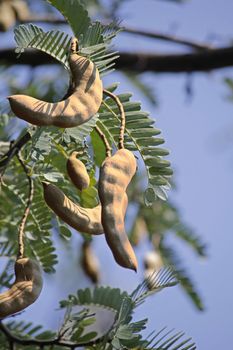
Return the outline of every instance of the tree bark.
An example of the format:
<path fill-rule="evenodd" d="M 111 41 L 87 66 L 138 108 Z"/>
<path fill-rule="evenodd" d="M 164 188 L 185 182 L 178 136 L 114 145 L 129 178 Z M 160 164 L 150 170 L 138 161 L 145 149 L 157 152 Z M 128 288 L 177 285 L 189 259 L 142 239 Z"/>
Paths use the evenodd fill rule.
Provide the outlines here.
<path fill-rule="evenodd" d="M 149 71 L 159 73 L 174 73 L 197 72 L 206 72 L 217 69 L 233 66 L 233 46 L 229 46 L 231 47 L 219 48 L 198 52 L 183 54 L 163 54 L 143 53 L 137 52 L 133 53 L 123 52 L 119 52 L 120 56 L 116 62 L 116 69 L 127 70 L 134 72 L 140 73 Z M 27 50 L 18 58 L 13 49 L 2 49 L 0 52 L 0 64 L 13 65 L 29 65 L 33 67 L 46 64 L 57 64 L 56 60 L 42 52 L 34 50 Z"/>

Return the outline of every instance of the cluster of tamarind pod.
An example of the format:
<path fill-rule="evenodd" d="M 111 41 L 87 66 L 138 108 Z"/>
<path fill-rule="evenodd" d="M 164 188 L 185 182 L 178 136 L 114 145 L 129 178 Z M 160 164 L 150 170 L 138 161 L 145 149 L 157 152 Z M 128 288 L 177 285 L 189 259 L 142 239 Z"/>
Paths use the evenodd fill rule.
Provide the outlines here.
<path fill-rule="evenodd" d="M 64 221 L 79 232 L 87 233 L 93 235 L 97 235 L 105 233 L 106 241 L 110 248 L 117 263 L 123 267 L 137 271 L 137 260 L 125 230 L 124 219 L 128 202 L 126 191 L 127 187 L 136 171 L 136 161 L 134 156 L 128 149 L 120 149 L 112 156 L 105 159 L 100 169 L 98 191 L 100 200 L 100 204 L 93 208 L 84 208 L 70 200 L 57 186 L 49 183 L 43 182 L 44 194 L 45 203 Z M 85 189 L 90 180 L 84 164 L 80 160 L 76 158 L 77 152 L 72 153 L 67 162 L 67 172 L 72 181 L 79 190 Z"/>
<path fill-rule="evenodd" d="M 79 232 L 94 235 L 105 234 L 107 243 L 110 248 L 117 263 L 123 267 L 137 271 L 137 260 L 125 230 L 124 220 L 128 202 L 126 190 L 136 171 L 136 159 L 130 151 L 124 148 L 124 136 L 125 120 L 124 109 L 117 96 L 103 89 L 102 82 L 97 68 L 89 59 L 78 54 L 78 39 L 72 38 L 69 59 L 71 74 L 71 82 L 67 97 L 61 101 L 54 103 L 45 102 L 26 95 L 13 95 L 8 97 L 11 108 L 16 116 L 34 125 L 43 126 L 52 125 L 64 128 L 68 128 L 80 125 L 86 122 L 97 113 L 102 102 L 103 92 L 114 99 L 120 111 L 121 117 L 121 123 L 119 137 L 119 148 L 112 157 L 111 149 L 105 136 L 96 125 L 96 129 L 105 144 L 106 150 L 106 158 L 100 168 L 98 191 L 100 202 L 95 208 L 84 208 L 70 200 L 58 187 L 50 183 L 43 182 L 44 199 L 47 204 L 61 219 Z M 28 174 L 30 193 L 27 206 L 19 228 L 18 241 L 19 247 L 18 254 L 15 264 L 15 281 L 10 289 L 0 294 L 0 319 L 14 314 L 23 310 L 30 305 L 39 297 L 43 283 L 39 264 L 33 259 L 25 257 L 23 239 L 25 223 L 28 215 L 32 199 L 32 180 Z M 73 152 L 67 161 L 67 172 L 74 185 L 81 191 L 89 187 L 90 179 L 85 166 L 77 157 L 78 152 Z M 97 274 L 92 265 L 85 260 L 90 252 L 90 246 L 84 242 L 83 249 L 83 263 L 92 276 L 93 281 L 98 278 Z M 22 164 L 25 170 L 26 166 Z"/>

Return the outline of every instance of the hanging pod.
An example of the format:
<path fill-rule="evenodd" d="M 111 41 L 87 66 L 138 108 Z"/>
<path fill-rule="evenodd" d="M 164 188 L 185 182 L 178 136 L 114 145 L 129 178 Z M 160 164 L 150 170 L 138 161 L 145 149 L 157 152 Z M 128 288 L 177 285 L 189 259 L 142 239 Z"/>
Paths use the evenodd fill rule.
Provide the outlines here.
<path fill-rule="evenodd" d="M 63 100 L 55 103 L 46 102 L 26 95 L 13 95 L 8 97 L 9 102 L 12 110 L 16 116 L 34 125 L 43 126 L 52 125 L 64 128 L 74 127 L 82 124 L 86 122 L 98 112 L 102 100 L 103 92 L 103 88 L 99 73 L 94 63 L 87 58 L 76 53 L 77 40 L 75 37 L 71 42 L 71 52 L 69 56 L 69 62 L 72 78 L 71 92 L 70 96 Z"/>
<path fill-rule="evenodd" d="M 15 281 L 10 289 L 0 294 L 0 319 L 7 317 L 23 310 L 29 306 L 34 303 L 39 296 L 42 290 L 43 282 L 40 267 L 38 263 L 34 260 L 24 257 L 16 260 L 15 265 Z"/>
<path fill-rule="evenodd" d="M 104 230 L 107 243 L 109 246 L 117 263 L 123 267 L 137 271 L 137 260 L 133 249 L 129 241 L 125 230 L 124 217 L 122 214 L 122 207 L 124 202 L 124 198 L 126 194 L 126 190 L 130 182 L 136 171 L 136 161 L 133 153 L 126 149 L 120 149 L 111 157 L 107 157 L 100 168 L 99 187 L 98 186 L 100 200 L 102 207 L 101 219 Z"/>

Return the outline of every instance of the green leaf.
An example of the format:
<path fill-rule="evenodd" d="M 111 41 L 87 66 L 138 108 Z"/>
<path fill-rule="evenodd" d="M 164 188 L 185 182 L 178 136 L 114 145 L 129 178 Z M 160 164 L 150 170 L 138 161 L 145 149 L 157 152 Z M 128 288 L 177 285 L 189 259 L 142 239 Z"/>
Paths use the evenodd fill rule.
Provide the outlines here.
<path fill-rule="evenodd" d="M 68 59 L 67 54 L 69 51 L 71 37 L 67 34 L 63 32 L 56 30 L 45 32 L 39 27 L 30 23 L 25 25 L 20 25 L 14 29 L 15 36 L 15 40 L 17 45 L 16 50 L 17 53 L 21 53 L 27 48 L 33 48 L 44 52 L 48 54 L 56 59 L 60 62 L 68 69 L 69 69 Z"/>
<path fill-rule="evenodd" d="M 143 348 L 139 348 L 142 350 L 159 350 L 163 349 L 172 350 L 193 350 L 197 349 L 195 343 L 191 341 L 192 339 L 190 338 L 186 339 L 182 339 L 185 333 L 184 332 L 180 332 L 174 333 L 173 329 L 167 332 L 165 327 L 158 332 L 157 333 L 153 332 L 150 336 L 151 339 L 145 341 L 144 344 Z"/>
<path fill-rule="evenodd" d="M 179 282 L 176 278 L 176 272 L 172 269 L 168 267 L 165 267 L 151 274 L 149 277 L 145 278 L 143 282 L 132 292 L 130 296 L 134 301 L 136 306 L 140 305 L 144 302 L 147 297 L 155 293 L 160 291 L 165 288 L 174 286 Z"/>
<path fill-rule="evenodd" d="M 167 264 L 174 266 L 176 273 L 176 277 L 179 282 L 181 286 L 190 298 L 196 307 L 200 310 L 204 310 L 204 306 L 201 297 L 198 292 L 197 292 L 195 287 L 194 284 L 186 271 L 181 265 L 181 263 L 179 257 L 175 251 L 174 250 L 174 249 L 169 246 L 164 244 L 165 243 L 161 243 L 159 249 L 163 258 Z"/>
<path fill-rule="evenodd" d="M 61 12 L 70 25 L 73 31 L 74 34 L 78 39 L 81 34 L 86 33 L 88 28 L 91 23 L 91 21 L 88 15 L 88 13 L 84 6 L 83 6 L 79 0 L 47 0 L 48 2 Z"/>
<path fill-rule="evenodd" d="M 61 236 L 65 238 L 66 239 L 70 239 L 72 235 L 71 231 L 69 229 L 66 225 L 62 224 L 63 225 L 59 225 L 59 228 Z"/>
<path fill-rule="evenodd" d="M 109 309 L 113 310 L 117 312 L 121 307 L 122 303 L 124 299 L 128 294 L 125 292 L 121 292 L 120 289 L 113 288 L 107 287 L 95 287 L 92 291 L 88 288 L 82 290 L 78 290 L 76 295 L 70 295 L 68 299 L 60 302 L 60 308 L 66 307 L 69 305 L 97 305 Z"/>
<path fill-rule="evenodd" d="M 161 157 L 170 153 L 159 146 L 158 151 L 156 146 L 163 144 L 164 140 L 157 136 L 162 132 L 160 130 L 154 127 L 154 121 L 149 117 L 148 113 L 141 111 L 141 105 L 137 102 L 131 102 L 131 94 L 121 94 L 117 95 L 121 102 L 122 102 L 126 117 L 125 142 L 125 147 L 130 150 L 135 151 L 139 151 L 144 162 L 147 173 L 148 182 L 148 186 L 144 196 L 146 205 L 152 205 L 157 198 L 166 199 L 166 191 L 169 187 L 169 178 L 172 173 L 169 162 Z M 109 132 L 112 141 L 117 146 L 120 124 L 120 115 L 117 107 L 111 99 L 107 98 L 102 105 L 99 114 L 99 121 Z"/>

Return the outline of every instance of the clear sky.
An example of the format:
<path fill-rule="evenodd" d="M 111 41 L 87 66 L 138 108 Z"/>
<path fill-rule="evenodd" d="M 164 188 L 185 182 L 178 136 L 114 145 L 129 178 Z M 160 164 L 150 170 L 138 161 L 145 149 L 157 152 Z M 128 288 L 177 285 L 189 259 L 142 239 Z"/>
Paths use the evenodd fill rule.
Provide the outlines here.
<path fill-rule="evenodd" d="M 191 77 L 193 93 L 192 100 L 187 102 L 185 90 L 188 75 L 157 75 L 147 72 L 145 79 L 153 88 L 159 102 L 159 108 L 155 109 L 143 100 L 143 108 L 152 111 L 165 138 L 167 147 L 171 150 L 170 158 L 175 169 L 175 177 L 178 189 L 170 195 L 180 208 L 185 221 L 199 233 L 208 244 L 208 260 L 199 262 L 189 249 L 182 246 L 178 247 L 203 297 L 207 310 L 202 313 L 196 311 L 187 298 L 177 288 L 164 292 L 150 300 L 142 307 L 142 313 L 150 314 L 152 328 L 164 325 L 184 330 L 196 340 L 198 348 L 217 350 L 229 347 L 233 340 L 231 326 L 233 322 L 233 310 L 232 247 L 233 243 L 231 214 L 233 201 L 233 191 L 232 180 L 233 176 L 232 153 L 233 105 L 226 100 L 227 90 L 223 82 L 223 77 L 233 77 L 233 69 L 227 69 L 207 74 L 195 74 Z M 172 33 L 188 38 L 203 41 L 214 39 L 212 44 L 227 44 L 233 33 L 232 21 L 233 5 L 232 1 L 191 0 L 182 6 L 160 1 L 137 1 L 128 2 L 121 14 L 125 21 L 122 23 L 138 27 Z M 137 50 L 149 50 L 154 52 L 158 49 L 166 51 L 168 47 L 156 41 L 130 37 L 122 34 L 120 40 L 122 49 L 134 45 Z M 181 50 L 173 45 L 172 49 Z"/>
<path fill-rule="evenodd" d="M 220 71 L 206 74 L 195 74 L 191 77 L 193 96 L 188 102 L 185 90 L 188 76 L 184 74 L 176 75 L 157 75 L 150 73 L 144 74 L 144 80 L 149 83 L 158 99 L 159 108 L 152 106 L 119 74 L 110 75 L 106 80 L 106 84 L 115 81 L 121 81 L 121 91 L 133 91 L 135 100 L 142 100 L 143 110 L 149 110 L 156 119 L 158 127 L 162 129 L 162 134 L 166 141 L 165 146 L 171 150 L 170 157 L 175 173 L 177 190 L 169 194 L 181 210 L 183 219 L 199 234 L 208 245 L 208 259 L 200 262 L 187 247 L 175 243 L 203 298 L 207 309 L 203 312 L 197 312 L 189 300 L 177 286 L 148 299 L 138 312 L 138 318 L 150 317 L 150 330 L 158 329 L 166 325 L 170 329 L 183 330 L 196 341 L 199 349 L 229 349 L 233 339 L 232 327 L 233 321 L 233 305 L 232 301 L 233 289 L 232 266 L 233 227 L 232 222 L 233 192 L 233 157 L 232 152 L 233 136 L 233 104 L 227 101 L 228 90 L 222 81 L 224 77 L 233 77 L 233 69 L 225 69 Z M 233 4 L 231 0 L 190 0 L 179 6 L 168 2 L 148 0 L 130 0 L 119 14 L 125 24 L 144 29 L 156 30 L 202 41 L 212 40 L 215 45 L 226 44 L 229 39 L 233 38 L 233 28 L 232 24 Z M 44 321 L 45 308 L 49 308 L 48 323 L 52 324 L 53 309 L 58 306 L 59 296 L 64 297 L 70 292 L 86 286 L 87 282 L 83 278 L 83 273 L 79 270 L 77 261 L 67 254 L 67 264 L 59 265 L 58 274 L 48 279 L 42 294 L 46 300 L 42 306 L 37 303 L 27 312 L 28 318 L 34 319 L 36 309 L 39 324 Z M 137 285 L 139 278 L 113 264 L 105 264 L 111 256 L 109 252 L 103 253 L 102 238 L 97 237 L 95 245 L 104 269 L 103 274 L 103 283 L 131 290 Z M 117 48 L 152 51 L 185 50 L 180 47 L 142 38 L 121 34 L 117 40 Z M 77 264 L 77 278 L 62 280 L 61 276 L 68 274 L 71 263 Z M 137 251 L 141 265 L 140 258 L 147 247 L 142 247 L 142 251 Z M 54 298 L 54 288 L 58 295 Z M 61 321 L 58 316 L 57 324 Z M 75 239 L 74 244 L 78 244 Z"/>

